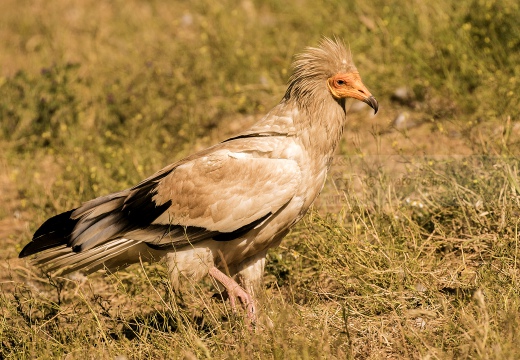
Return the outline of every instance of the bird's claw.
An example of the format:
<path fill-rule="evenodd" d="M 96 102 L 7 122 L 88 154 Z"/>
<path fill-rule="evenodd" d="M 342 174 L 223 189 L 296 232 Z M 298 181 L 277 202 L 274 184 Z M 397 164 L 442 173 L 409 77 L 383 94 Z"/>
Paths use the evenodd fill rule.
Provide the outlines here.
<path fill-rule="evenodd" d="M 243 288 L 239 286 L 235 286 L 234 288 L 228 291 L 229 298 L 231 307 L 233 312 L 237 313 L 236 304 L 237 297 L 244 308 L 246 312 L 246 316 L 249 321 L 254 324 L 256 320 L 256 308 L 255 303 L 253 299 Z"/>
<path fill-rule="evenodd" d="M 218 269 L 216 267 L 212 267 L 209 271 L 209 273 L 213 278 L 221 283 L 226 289 L 230 302 L 231 307 L 233 312 L 237 313 L 236 304 L 237 297 L 246 311 L 246 316 L 250 324 L 255 324 L 256 320 L 256 306 L 253 297 L 249 294 L 233 279 L 223 273 Z"/>

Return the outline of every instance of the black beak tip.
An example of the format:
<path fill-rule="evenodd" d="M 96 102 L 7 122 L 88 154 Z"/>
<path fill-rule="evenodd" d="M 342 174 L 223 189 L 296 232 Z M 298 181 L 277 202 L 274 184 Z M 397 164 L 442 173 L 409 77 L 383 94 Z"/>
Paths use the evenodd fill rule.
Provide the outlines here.
<path fill-rule="evenodd" d="M 378 103 L 374 96 L 369 96 L 371 97 L 366 98 L 364 102 L 366 102 L 370 107 L 374 109 L 374 115 L 377 114 L 379 106 L 378 107 Z"/>

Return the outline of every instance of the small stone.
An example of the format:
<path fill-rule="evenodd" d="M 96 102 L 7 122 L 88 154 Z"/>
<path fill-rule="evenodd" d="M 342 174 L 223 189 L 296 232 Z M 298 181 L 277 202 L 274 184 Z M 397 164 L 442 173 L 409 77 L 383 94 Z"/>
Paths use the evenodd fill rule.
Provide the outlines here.
<path fill-rule="evenodd" d="M 182 16 L 181 21 L 181 22 L 184 27 L 188 27 L 192 25 L 193 23 L 193 17 L 190 13 L 186 13 Z"/>
<path fill-rule="evenodd" d="M 401 112 L 394 120 L 392 124 L 395 129 L 400 130 L 404 130 L 409 129 L 416 126 L 417 124 L 413 121 L 411 120 L 410 113 L 406 112 Z"/>
<path fill-rule="evenodd" d="M 426 324 L 425 320 L 421 317 L 419 317 L 415 319 L 415 324 L 418 328 L 423 329 L 425 328 Z"/>
<path fill-rule="evenodd" d="M 412 90 L 404 86 L 396 89 L 393 94 L 391 98 L 394 101 L 396 101 L 402 104 L 410 104 L 411 102 L 414 98 L 415 97 Z"/>
<path fill-rule="evenodd" d="M 421 283 L 416 283 L 415 285 L 415 289 L 419 292 L 423 292 L 427 291 L 427 288 Z"/>

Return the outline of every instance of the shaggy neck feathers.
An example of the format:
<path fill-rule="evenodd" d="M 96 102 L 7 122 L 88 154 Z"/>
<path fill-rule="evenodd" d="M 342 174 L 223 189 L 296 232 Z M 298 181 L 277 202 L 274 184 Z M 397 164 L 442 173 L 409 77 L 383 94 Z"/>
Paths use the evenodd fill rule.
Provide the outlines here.
<path fill-rule="evenodd" d="M 331 94 L 327 86 L 327 79 L 339 73 L 357 72 L 350 53 L 342 43 L 337 40 L 323 39 L 317 48 L 311 47 L 297 57 L 293 65 L 294 70 L 290 80 L 289 86 L 282 101 L 289 107 L 297 107 L 298 113 L 294 120 L 294 125 L 299 136 L 309 152 L 313 153 L 318 158 L 324 158 L 329 162 L 342 135 L 346 112 L 345 111 L 345 99 L 336 100 Z"/>

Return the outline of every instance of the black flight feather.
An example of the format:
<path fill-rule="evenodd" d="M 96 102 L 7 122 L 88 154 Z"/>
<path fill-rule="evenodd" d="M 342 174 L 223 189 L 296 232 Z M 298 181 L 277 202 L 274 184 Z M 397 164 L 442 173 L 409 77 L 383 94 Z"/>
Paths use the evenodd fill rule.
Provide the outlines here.
<path fill-rule="evenodd" d="M 76 210 L 74 209 L 50 218 L 43 223 L 35 233 L 31 242 L 28 243 L 19 254 L 20 258 L 35 254 L 44 250 L 67 244 L 69 240 L 71 232 L 72 232 L 78 221 L 77 219 L 71 219 L 71 214 Z"/>

